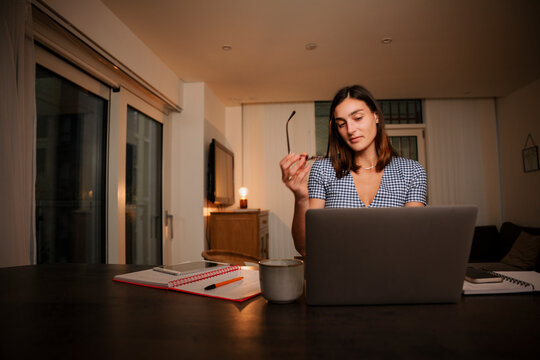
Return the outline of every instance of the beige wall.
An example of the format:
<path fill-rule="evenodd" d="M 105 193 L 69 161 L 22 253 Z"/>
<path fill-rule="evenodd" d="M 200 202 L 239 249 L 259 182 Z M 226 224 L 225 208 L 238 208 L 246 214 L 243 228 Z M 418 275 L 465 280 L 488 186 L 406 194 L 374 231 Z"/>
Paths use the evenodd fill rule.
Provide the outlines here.
<path fill-rule="evenodd" d="M 212 126 L 224 139 L 226 126 L 225 123 L 225 107 L 208 86 L 205 85 L 204 90 L 204 99 L 205 121 L 212 125 Z"/>
<path fill-rule="evenodd" d="M 215 139 L 230 149 L 232 147 L 226 137 L 225 112 L 225 107 L 206 85 L 204 87 L 204 150 L 204 177 L 201 179 L 204 183 L 204 189 L 205 215 L 210 211 L 214 210 L 214 205 L 207 200 L 207 170 L 209 146 L 212 140 Z"/>
<path fill-rule="evenodd" d="M 294 197 L 281 181 L 281 171 L 279 165 L 280 160 L 287 154 L 287 145 L 285 128 L 287 120 L 293 109 L 297 112 L 289 125 L 291 151 L 298 153 L 305 151 L 310 154 L 315 154 L 315 114 L 314 103 L 291 103 L 243 105 L 244 163 L 244 181 L 249 190 L 248 201 L 249 208 L 259 208 L 270 211 L 269 220 L 269 249 L 270 257 L 279 258 L 285 258 L 292 257 L 298 254 L 294 248 L 290 229 L 294 208 Z"/>
<path fill-rule="evenodd" d="M 480 150 L 482 154 L 482 165 L 484 185 L 485 224 L 490 225 L 500 225 L 502 221 L 501 192 L 500 168 L 498 158 L 498 148 L 496 118 L 496 112 L 494 99 L 478 99 L 479 105 L 477 109 L 478 114 L 480 138 Z"/>
<path fill-rule="evenodd" d="M 540 171 L 525 173 L 523 170 L 522 153 L 528 134 L 532 135 L 536 144 L 540 145 L 540 108 L 538 104 L 540 97 L 540 78 L 534 82 L 505 97 L 497 99 L 501 168 L 502 178 L 503 220 L 513 222 L 521 225 L 540 226 Z"/>
<path fill-rule="evenodd" d="M 204 150 L 205 146 L 204 137 L 204 83 L 190 83 L 184 85 L 185 108 L 181 114 L 176 113 L 172 114 L 171 177 L 171 212 L 174 216 L 174 237 L 170 245 L 171 251 L 171 263 L 177 263 L 182 261 L 199 259 L 204 246 L 204 227 L 203 216 L 204 194 L 204 176 L 205 172 L 204 159 Z"/>
<path fill-rule="evenodd" d="M 226 130 L 225 135 L 228 140 L 228 143 L 235 156 L 234 163 L 235 174 L 234 178 L 235 192 L 235 205 L 232 207 L 239 208 L 239 197 L 238 192 L 239 188 L 243 186 L 243 146 L 242 135 L 243 131 L 242 120 L 242 106 L 226 107 Z"/>
<path fill-rule="evenodd" d="M 173 151 L 171 168 L 175 169 L 171 180 L 172 204 L 172 212 L 175 216 L 175 235 L 173 251 L 174 262 L 199 259 L 203 250 L 207 247 L 206 229 L 208 212 L 214 210 L 212 204 L 208 202 L 206 196 L 208 151 L 210 143 L 213 137 L 231 149 L 230 143 L 226 137 L 226 108 L 207 86 L 203 83 L 184 83 L 184 110 L 173 123 L 174 132 L 172 136 L 173 140 Z"/>

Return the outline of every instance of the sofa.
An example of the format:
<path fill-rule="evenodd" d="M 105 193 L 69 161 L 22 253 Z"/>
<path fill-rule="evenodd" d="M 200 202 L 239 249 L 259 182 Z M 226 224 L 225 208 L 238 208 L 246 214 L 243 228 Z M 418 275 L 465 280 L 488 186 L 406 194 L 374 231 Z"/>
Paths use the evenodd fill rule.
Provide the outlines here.
<path fill-rule="evenodd" d="M 478 226 L 475 228 L 469 260 L 470 266 L 483 268 L 491 270 L 508 271 L 535 270 L 534 271 L 540 272 L 540 228 L 520 226 L 511 222 L 504 222 L 498 231 L 496 225 L 484 226 Z"/>

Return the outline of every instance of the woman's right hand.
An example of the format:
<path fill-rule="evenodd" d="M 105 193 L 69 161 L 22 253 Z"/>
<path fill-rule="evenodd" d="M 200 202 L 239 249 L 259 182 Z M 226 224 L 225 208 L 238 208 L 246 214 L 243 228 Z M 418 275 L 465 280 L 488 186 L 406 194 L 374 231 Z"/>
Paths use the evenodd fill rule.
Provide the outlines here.
<path fill-rule="evenodd" d="M 307 162 L 307 154 L 303 153 L 299 155 L 292 153 L 290 153 L 281 160 L 280 164 L 282 175 L 282 182 L 292 191 L 295 196 L 296 200 L 306 200 L 309 198 L 307 184 L 308 177 L 310 166 Z"/>

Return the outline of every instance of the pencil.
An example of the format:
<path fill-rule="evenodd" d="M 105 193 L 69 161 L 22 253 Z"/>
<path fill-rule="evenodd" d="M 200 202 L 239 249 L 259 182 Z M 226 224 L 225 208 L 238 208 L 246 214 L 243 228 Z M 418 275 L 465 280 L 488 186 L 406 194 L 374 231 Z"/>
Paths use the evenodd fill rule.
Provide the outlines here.
<path fill-rule="evenodd" d="M 214 289 L 218 287 L 232 283 L 243 279 L 243 277 L 239 277 L 235 278 L 218 283 L 210 285 L 204 288 L 204 290 L 209 290 Z"/>

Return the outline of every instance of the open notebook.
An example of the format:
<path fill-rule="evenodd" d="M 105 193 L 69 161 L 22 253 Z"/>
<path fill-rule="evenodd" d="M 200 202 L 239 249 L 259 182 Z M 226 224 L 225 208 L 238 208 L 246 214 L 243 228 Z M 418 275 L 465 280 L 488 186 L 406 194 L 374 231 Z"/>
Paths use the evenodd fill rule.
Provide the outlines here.
<path fill-rule="evenodd" d="M 260 294 L 259 274 L 257 270 L 252 270 L 236 265 L 230 265 L 182 275 L 175 275 L 165 273 L 151 269 L 117 275 L 112 279 L 114 281 L 143 286 L 176 291 L 222 299 L 230 300 L 239 302 L 244 301 Z M 209 290 L 205 290 L 205 287 L 228 280 L 237 278 L 244 277 L 239 281 L 232 283 Z"/>
<path fill-rule="evenodd" d="M 468 281 L 464 281 L 463 286 L 463 295 L 490 294 L 514 293 L 540 291 L 540 273 L 532 271 L 497 271 L 492 273 L 498 275 L 503 278 L 503 282 L 485 283 L 472 283 Z"/>

